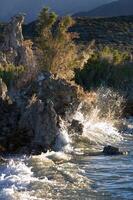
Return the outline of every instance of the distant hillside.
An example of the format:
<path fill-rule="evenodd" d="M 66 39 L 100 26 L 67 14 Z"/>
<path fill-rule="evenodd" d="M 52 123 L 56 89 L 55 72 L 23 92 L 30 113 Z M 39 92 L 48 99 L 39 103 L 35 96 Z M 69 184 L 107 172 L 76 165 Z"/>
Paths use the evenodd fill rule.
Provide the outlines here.
<path fill-rule="evenodd" d="M 74 16 L 83 16 L 100 17 L 105 17 L 122 16 L 133 15 L 133 0 L 117 0 L 119 1 L 112 2 L 108 4 L 101 6 L 93 10 L 86 12 L 80 12 L 75 14 Z"/>
<path fill-rule="evenodd" d="M 70 31 L 78 33 L 80 37 L 77 39 L 77 43 L 87 44 L 89 42 L 95 39 L 97 47 L 98 46 L 103 46 L 107 45 L 112 46 L 115 48 L 119 48 L 124 50 L 124 49 L 133 51 L 133 16 L 125 16 L 121 17 L 103 18 L 78 17 L 75 18 L 76 23 L 74 27 L 70 29 Z M 36 21 L 33 22 L 23 26 L 23 32 L 25 39 L 29 39 L 36 40 L 37 35 L 36 28 Z M 0 24 L 0 42 L 2 42 L 3 38 L 3 30 L 4 24 Z"/>
<path fill-rule="evenodd" d="M 80 17 L 76 17 L 75 19 L 76 23 L 74 27 L 70 29 L 70 31 L 78 33 L 80 37 L 77 40 L 78 43 L 82 43 L 86 44 L 91 41 L 95 39 L 97 46 L 103 46 L 107 45 L 112 46 L 115 48 L 125 49 L 128 50 L 132 49 L 133 52 L 133 16 L 126 16 L 124 17 L 120 17 L 104 18 L 100 18 Z M 36 24 L 37 23 L 33 22 L 29 24 L 24 26 L 23 31 L 25 38 L 32 38 L 32 39 L 36 38 L 37 34 L 35 30 L 36 30 Z"/>
<path fill-rule="evenodd" d="M 85 45 L 88 41 L 95 40 L 98 47 L 99 46 L 103 46 L 107 45 L 112 46 L 115 48 L 123 49 L 131 51 L 133 51 L 133 16 L 124 16 L 122 17 L 102 18 L 101 18 L 79 17 L 75 18 L 76 22 L 75 26 L 73 27 L 71 31 L 73 31 L 79 33 L 80 37 L 79 36 L 78 42 L 85 43 Z"/>

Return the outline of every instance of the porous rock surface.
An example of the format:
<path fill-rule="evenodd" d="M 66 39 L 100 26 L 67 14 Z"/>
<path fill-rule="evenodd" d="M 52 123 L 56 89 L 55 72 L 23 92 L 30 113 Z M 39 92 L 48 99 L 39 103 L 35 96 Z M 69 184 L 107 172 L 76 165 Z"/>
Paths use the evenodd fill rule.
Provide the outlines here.
<path fill-rule="evenodd" d="M 48 150 L 52 150 L 57 137 L 59 133 L 60 125 L 60 119 L 62 119 L 70 122 L 71 117 L 76 110 L 80 102 L 80 98 L 78 98 L 77 87 L 72 85 L 64 80 L 59 79 L 55 79 L 52 75 L 45 73 L 38 76 L 35 80 L 16 91 L 12 97 L 12 100 L 7 93 L 7 97 L 3 99 L 1 93 L 0 100 L 0 125 L 1 129 L 0 138 L 0 144 L 3 149 L 6 149 L 7 152 L 16 152 L 33 153 L 37 154 Z M 4 82 L 2 86 L 6 88 Z"/>

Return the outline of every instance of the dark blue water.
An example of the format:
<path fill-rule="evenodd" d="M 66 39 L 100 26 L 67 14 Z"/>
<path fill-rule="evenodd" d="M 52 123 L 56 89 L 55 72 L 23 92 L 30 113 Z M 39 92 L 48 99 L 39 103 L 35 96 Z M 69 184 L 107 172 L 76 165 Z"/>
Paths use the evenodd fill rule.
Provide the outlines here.
<path fill-rule="evenodd" d="M 99 194 L 100 197 L 101 195 L 101 200 L 104 199 L 125 200 L 133 200 L 133 137 L 131 136 L 132 137 L 128 137 L 127 141 L 124 140 L 123 142 L 119 144 L 121 147 L 121 149 L 130 151 L 128 155 L 122 156 L 97 156 L 80 158 L 79 164 L 81 168 L 85 170 L 87 178 L 88 177 L 95 182 L 92 186 L 92 188 L 96 190 Z M 109 195 L 106 197 L 107 193 Z"/>
<path fill-rule="evenodd" d="M 121 149 L 125 151 L 129 151 L 129 154 L 124 156 L 94 156 L 80 155 L 76 156 L 70 161 L 54 163 L 55 164 L 50 163 L 45 159 L 45 155 L 39 156 L 33 157 L 35 158 L 19 157 L 17 156 L 10 158 L 8 163 L 0 165 L 0 200 L 133 200 L 133 136 L 129 136 L 122 141 L 117 144 Z"/>

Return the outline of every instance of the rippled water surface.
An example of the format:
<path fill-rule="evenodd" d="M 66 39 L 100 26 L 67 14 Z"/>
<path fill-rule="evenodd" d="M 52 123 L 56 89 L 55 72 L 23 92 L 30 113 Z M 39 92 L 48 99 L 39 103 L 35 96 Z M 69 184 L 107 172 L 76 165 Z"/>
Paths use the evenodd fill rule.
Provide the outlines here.
<path fill-rule="evenodd" d="M 133 152 L 132 154 L 133 146 L 133 137 L 129 137 L 127 141 L 120 142 L 121 148 L 125 150 L 130 150 L 130 154 L 127 156 L 94 156 L 80 155 L 72 157 L 71 161 L 68 161 L 63 153 L 56 156 L 57 161 L 55 164 L 51 159 L 47 159 L 45 155 L 37 156 L 31 158 L 14 156 L 13 158 L 10 158 L 8 164 L 4 164 L 0 166 L 0 199 L 3 200 L 17 200 L 45 200 L 43 199 L 60 200 L 71 199 L 78 200 L 82 199 L 83 200 L 95 199 L 102 200 L 118 199 L 123 200 L 129 200 L 133 199 Z M 63 156 L 65 161 L 62 160 Z M 50 158 L 55 155 L 50 156 Z"/>
<path fill-rule="evenodd" d="M 114 156 L 110 157 L 108 156 L 88 157 L 83 158 L 78 162 L 81 164 L 79 164 L 82 169 L 85 169 L 86 175 L 88 177 L 95 182 L 92 184 L 92 188 L 96 190 L 98 195 L 100 193 L 104 194 L 105 193 L 106 195 L 101 196 L 101 199 L 109 199 L 132 200 L 133 198 L 133 151 L 132 153 L 133 147 L 133 142 L 131 137 L 131 141 L 130 142 L 126 142 L 126 145 L 122 144 L 124 145 L 123 149 L 127 150 L 127 149 L 131 151 L 129 155 L 127 156 Z M 108 197 L 106 198 L 107 193 Z"/>

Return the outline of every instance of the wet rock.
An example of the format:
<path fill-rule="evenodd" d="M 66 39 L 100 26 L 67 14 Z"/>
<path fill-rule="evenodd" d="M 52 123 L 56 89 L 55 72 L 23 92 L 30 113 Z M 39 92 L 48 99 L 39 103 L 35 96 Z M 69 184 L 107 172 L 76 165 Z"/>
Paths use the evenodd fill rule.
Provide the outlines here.
<path fill-rule="evenodd" d="M 64 145 L 66 145 L 66 138 L 64 139 L 62 135 L 61 124 L 62 121 L 69 121 L 74 112 L 77 108 L 79 104 L 80 100 L 77 93 L 77 88 L 69 83 L 62 79 L 54 78 L 51 74 L 47 74 L 43 73 L 40 78 L 36 77 L 36 79 L 17 90 L 12 96 L 13 101 L 9 101 L 8 96 L 8 91 L 6 86 L 1 83 L 0 114 L 0 126 L 1 130 L 0 137 L 0 142 L 3 146 L 8 152 L 20 152 L 36 154 L 41 154 L 41 152 L 45 152 L 48 150 L 53 150 L 58 137 L 62 139 Z M 82 125 L 77 121 L 73 121 L 72 125 L 77 132 L 82 132 Z"/>
<path fill-rule="evenodd" d="M 110 146 L 105 146 L 103 150 L 103 154 L 106 155 L 110 155 L 108 156 L 115 155 L 125 155 L 129 153 L 127 152 L 123 152 L 118 149 L 120 148 L 115 147 L 108 145 Z"/>
<path fill-rule="evenodd" d="M 81 123 L 77 120 L 72 120 L 71 126 L 70 129 L 74 131 L 73 132 L 77 133 L 81 135 L 82 135 L 83 131 L 83 124 Z"/>

